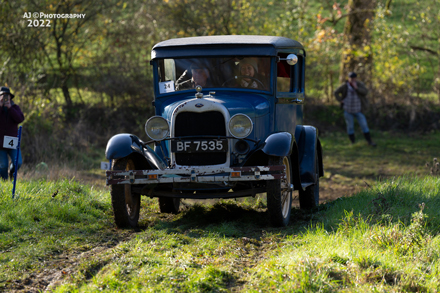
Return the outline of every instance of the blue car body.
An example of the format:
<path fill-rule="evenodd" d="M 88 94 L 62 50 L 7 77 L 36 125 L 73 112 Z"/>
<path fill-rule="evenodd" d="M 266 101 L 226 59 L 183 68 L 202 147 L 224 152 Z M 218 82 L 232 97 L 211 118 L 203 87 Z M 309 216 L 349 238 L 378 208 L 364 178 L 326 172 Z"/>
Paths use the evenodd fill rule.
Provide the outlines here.
<path fill-rule="evenodd" d="M 107 158 L 113 161 L 131 157 L 136 170 L 107 171 L 107 185 L 128 184 L 133 186 L 133 192 L 154 197 L 187 198 L 219 198 L 251 196 L 265 191 L 268 181 L 279 180 L 289 176 L 290 189 L 303 191 L 317 184 L 319 176 L 323 176 L 322 151 L 316 127 L 303 125 L 303 107 L 305 100 L 304 76 L 306 52 L 300 42 L 282 37 L 258 36 L 210 36 L 175 39 L 160 42 L 152 48 L 151 56 L 154 78 L 154 95 L 155 117 L 163 117 L 169 128 L 166 137 L 143 140 L 131 134 L 118 134 L 109 140 L 106 151 Z M 290 171 L 270 164 L 274 157 L 288 158 Z M 197 69 L 206 85 L 195 89 Z M 146 130 L 158 132 L 157 126 L 147 123 Z M 247 132 L 245 137 L 233 136 L 234 130 Z M 288 62 L 292 56 L 296 58 L 296 64 L 292 65 Z M 253 75 L 246 73 L 246 64 Z M 239 122 L 233 121 L 232 117 L 238 117 Z M 159 121 L 165 130 L 164 121 Z"/>

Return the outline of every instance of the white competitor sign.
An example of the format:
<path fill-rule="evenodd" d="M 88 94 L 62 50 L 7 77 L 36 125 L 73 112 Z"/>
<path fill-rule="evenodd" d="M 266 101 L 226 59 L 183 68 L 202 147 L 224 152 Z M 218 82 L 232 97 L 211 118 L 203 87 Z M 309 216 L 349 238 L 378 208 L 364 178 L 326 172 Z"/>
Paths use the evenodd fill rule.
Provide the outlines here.
<path fill-rule="evenodd" d="M 172 81 L 167 81 L 165 82 L 159 82 L 159 89 L 161 94 L 164 93 L 174 92 L 175 91 L 174 82 Z"/>
<path fill-rule="evenodd" d="M 101 169 L 104 170 L 110 170 L 110 162 L 101 162 Z"/>
<path fill-rule="evenodd" d="M 17 149 L 18 143 L 18 137 L 4 136 L 3 143 L 3 148 L 16 149 Z"/>

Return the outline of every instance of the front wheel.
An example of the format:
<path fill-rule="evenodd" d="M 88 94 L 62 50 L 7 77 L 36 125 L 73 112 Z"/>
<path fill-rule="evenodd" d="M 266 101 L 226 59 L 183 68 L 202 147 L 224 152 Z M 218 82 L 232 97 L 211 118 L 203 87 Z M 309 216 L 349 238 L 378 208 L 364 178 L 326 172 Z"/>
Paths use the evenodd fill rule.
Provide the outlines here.
<path fill-rule="evenodd" d="M 270 219 L 270 221 L 273 226 L 282 227 L 287 226 L 289 222 L 291 214 L 292 195 L 291 184 L 291 166 L 289 157 L 279 157 L 269 156 L 269 166 L 281 165 L 285 165 L 286 179 L 281 179 L 271 180 L 267 182 L 267 203 Z"/>
<path fill-rule="evenodd" d="M 304 189 L 306 190 L 299 190 L 299 196 L 300 208 L 303 209 L 311 209 L 317 207 L 319 204 L 319 163 L 318 156 L 319 155 L 315 154 L 315 171 L 316 181 L 314 185 L 309 186 Z"/>
<path fill-rule="evenodd" d="M 139 218 L 141 198 L 140 194 L 134 193 L 132 192 L 130 184 L 115 184 L 111 186 L 111 194 L 114 217 L 116 225 L 120 228 L 131 227 L 136 227 L 138 223 Z M 135 165 L 132 159 L 128 158 L 121 158 L 123 159 L 114 160 L 113 170 L 135 170 Z"/>

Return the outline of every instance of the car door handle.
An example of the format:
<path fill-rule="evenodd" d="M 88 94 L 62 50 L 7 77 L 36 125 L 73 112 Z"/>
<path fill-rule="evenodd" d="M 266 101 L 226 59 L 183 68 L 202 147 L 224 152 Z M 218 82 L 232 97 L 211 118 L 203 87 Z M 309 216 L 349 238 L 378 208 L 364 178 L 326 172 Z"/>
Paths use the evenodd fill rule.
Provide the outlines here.
<path fill-rule="evenodd" d="M 303 99 L 302 99 L 294 98 L 296 99 L 291 99 L 290 102 L 295 104 L 299 104 L 303 103 Z"/>
<path fill-rule="evenodd" d="M 276 103 L 285 104 L 302 104 L 304 99 L 294 98 L 287 98 L 281 97 L 283 98 L 276 98 Z"/>

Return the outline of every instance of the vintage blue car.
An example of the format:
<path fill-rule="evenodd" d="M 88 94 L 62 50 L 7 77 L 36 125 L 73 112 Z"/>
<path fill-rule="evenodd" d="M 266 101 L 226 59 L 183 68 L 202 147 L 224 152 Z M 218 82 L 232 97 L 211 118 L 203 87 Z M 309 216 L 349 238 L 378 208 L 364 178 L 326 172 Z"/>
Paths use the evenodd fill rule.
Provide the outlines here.
<path fill-rule="evenodd" d="M 172 39 L 158 43 L 152 48 L 151 57 L 154 79 L 155 115 L 146 121 L 145 130 L 149 139 L 144 141 L 134 135 L 125 133 L 115 135 L 109 140 L 106 150 L 106 156 L 112 163 L 112 169 L 106 172 L 107 184 L 111 186 L 111 193 L 115 222 L 118 227 L 136 227 L 139 219 L 141 195 L 158 198 L 160 211 L 164 213 L 178 213 L 181 198 L 205 199 L 212 198 L 232 198 L 254 196 L 260 193 L 266 193 L 269 219 L 273 226 L 286 226 L 290 221 L 293 190 L 299 190 L 300 208 L 311 209 L 319 204 L 319 177 L 323 176 L 322 150 L 316 127 L 302 125 L 305 94 L 305 64 L 306 52 L 299 42 L 285 37 L 236 35 L 232 36 L 209 36 Z"/>

